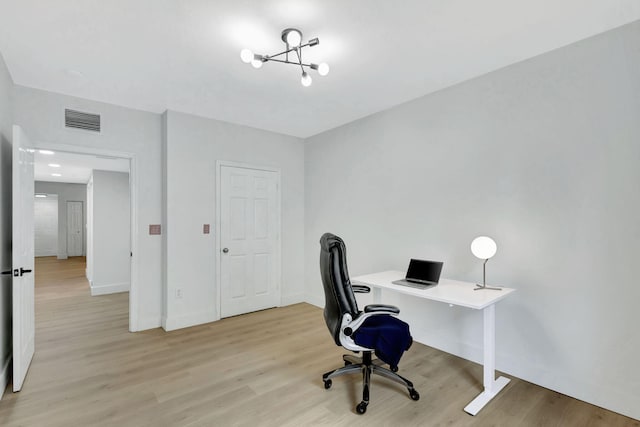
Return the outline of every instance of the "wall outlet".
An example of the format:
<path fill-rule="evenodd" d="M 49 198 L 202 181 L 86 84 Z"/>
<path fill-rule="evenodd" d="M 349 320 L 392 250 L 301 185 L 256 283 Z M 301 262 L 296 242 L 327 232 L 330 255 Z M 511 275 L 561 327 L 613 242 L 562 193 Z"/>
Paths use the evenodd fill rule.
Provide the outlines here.
<path fill-rule="evenodd" d="M 182 289 L 176 289 L 175 294 L 176 299 L 182 299 L 183 295 Z"/>

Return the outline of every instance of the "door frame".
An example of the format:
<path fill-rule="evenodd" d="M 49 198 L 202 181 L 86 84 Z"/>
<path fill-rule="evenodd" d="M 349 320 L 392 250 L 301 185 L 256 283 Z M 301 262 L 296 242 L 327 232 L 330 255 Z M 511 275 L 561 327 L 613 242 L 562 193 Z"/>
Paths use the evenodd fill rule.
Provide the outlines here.
<path fill-rule="evenodd" d="M 213 231 L 215 234 L 215 250 L 216 271 L 215 276 L 216 298 L 216 320 L 221 320 L 221 211 L 221 171 L 222 167 L 230 167 L 266 171 L 276 173 L 276 203 L 279 214 L 276 221 L 276 228 L 277 238 L 276 253 L 278 260 L 276 264 L 276 287 L 278 294 L 278 306 L 282 306 L 282 242 L 281 235 L 282 221 L 281 172 L 280 168 L 259 165 L 241 162 L 216 160 L 216 194 L 215 198 L 216 210 L 216 214 L 215 227 Z"/>
<path fill-rule="evenodd" d="M 129 332 L 135 332 L 139 330 L 139 294 L 138 273 L 139 269 L 138 244 L 138 223 L 137 200 L 137 158 L 135 153 L 94 147 L 88 147 L 66 144 L 60 144 L 41 141 L 33 142 L 36 150 L 41 149 L 77 154 L 106 156 L 129 160 L 129 186 L 130 208 L 130 243 L 131 253 L 135 255 L 130 257 L 131 261 L 129 301 Z"/>

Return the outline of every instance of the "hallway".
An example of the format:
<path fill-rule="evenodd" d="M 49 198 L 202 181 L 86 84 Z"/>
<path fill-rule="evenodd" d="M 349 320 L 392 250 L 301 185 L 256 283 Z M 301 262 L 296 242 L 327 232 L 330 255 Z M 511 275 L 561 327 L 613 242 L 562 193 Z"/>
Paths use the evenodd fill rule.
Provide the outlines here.
<path fill-rule="evenodd" d="M 91 297 L 89 285 L 85 275 L 86 257 L 76 257 L 60 260 L 55 257 L 36 257 L 35 262 L 35 275 L 36 357 L 40 351 L 46 351 L 49 343 L 54 341 L 60 346 L 61 340 L 85 338 L 87 334 L 96 337 L 107 330 L 116 330 L 128 331 L 128 292 L 96 297 Z M 59 329 L 60 324 L 65 324 L 65 329 Z"/>

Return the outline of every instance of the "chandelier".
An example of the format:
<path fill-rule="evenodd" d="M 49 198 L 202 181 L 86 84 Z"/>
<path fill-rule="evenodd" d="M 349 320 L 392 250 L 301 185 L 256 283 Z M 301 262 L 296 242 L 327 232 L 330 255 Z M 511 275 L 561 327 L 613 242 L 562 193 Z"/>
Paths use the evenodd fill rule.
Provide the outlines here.
<path fill-rule="evenodd" d="M 329 67 L 327 63 L 322 63 L 318 64 L 312 63 L 303 63 L 302 48 L 315 46 L 319 44 L 319 38 L 313 38 L 306 43 L 302 44 L 302 32 L 294 28 L 288 28 L 282 31 L 281 38 L 286 45 L 286 49 L 282 52 L 272 55 L 264 55 L 254 54 L 250 49 L 243 49 L 240 54 L 242 61 L 250 64 L 257 69 L 261 68 L 263 64 L 270 61 L 296 65 L 300 67 L 302 73 L 301 78 L 301 82 L 303 86 L 307 87 L 311 85 L 312 79 L 305 67 L 309 69 L 316 70 L 320 76 L 326 76 L 329 72 Z M 294 61 L 289 61 L 289 55 L 292 54 Z"/>

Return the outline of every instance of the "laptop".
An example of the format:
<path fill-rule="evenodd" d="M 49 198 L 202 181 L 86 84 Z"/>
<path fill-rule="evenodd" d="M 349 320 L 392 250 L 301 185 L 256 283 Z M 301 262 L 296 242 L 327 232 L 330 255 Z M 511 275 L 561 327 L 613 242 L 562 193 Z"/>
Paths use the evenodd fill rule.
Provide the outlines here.
<path fill-rule="evenodd" d="M 438 285 L 438 283 L 443 265 L 442 262 L 431 261 L 423 260 L 411 259 L 408 268 L 405 279 L 393 281 L 392 283 L 394 284 L 412 287 L 420 289 L 424 289 Z"/>

